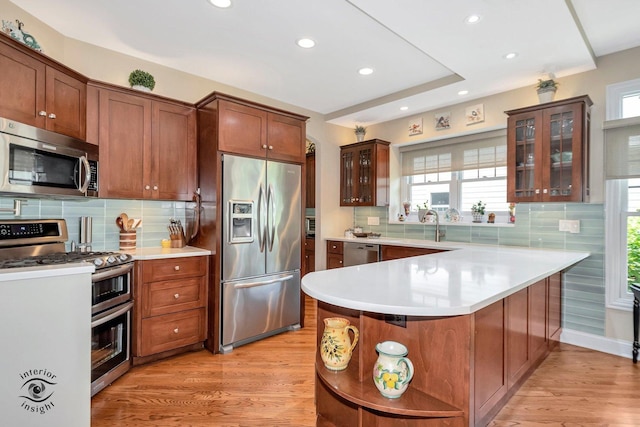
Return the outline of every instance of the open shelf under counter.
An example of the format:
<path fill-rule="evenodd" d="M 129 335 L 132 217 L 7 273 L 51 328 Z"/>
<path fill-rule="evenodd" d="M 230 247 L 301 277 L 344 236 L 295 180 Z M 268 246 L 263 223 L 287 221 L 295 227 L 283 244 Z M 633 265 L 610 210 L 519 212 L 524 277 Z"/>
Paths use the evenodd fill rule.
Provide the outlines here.
<path fill-rule="evenodd" d="M 395 399 L 383 397 L 375 386 L 372 377 L 367 381 L 359 381 L 358 375 L 355 369 L 346 369 L 342 371 L 332 371 L 326 368 L 318 355 L 316 362 L 316 372 L 319 379 L 332 391 L 344 399 L 359 406 L 377 411 L 398 415 L 423 418 L 439 418 L 462 417 L 464 413 L 463 409 L 456 408 L 415 388 L 410 385 L 402 396 Z"/>

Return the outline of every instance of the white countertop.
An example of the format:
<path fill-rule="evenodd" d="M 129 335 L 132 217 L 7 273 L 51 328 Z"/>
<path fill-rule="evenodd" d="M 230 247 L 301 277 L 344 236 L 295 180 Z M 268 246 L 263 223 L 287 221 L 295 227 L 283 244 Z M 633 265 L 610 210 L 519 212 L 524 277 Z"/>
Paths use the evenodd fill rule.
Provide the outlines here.
<path fill-rule="evenodd" d="M 88 273 L 92 273 L 96 270 L 93 264 L 85 262 L 77 262 L 79 263 L 65 264 L 41 265 L 30 267 L 0 269 L 0 282 L 5 282 L 17 280 L 27 280 L 41 278 Z"/>
<path fill-rule="evenodd" d="M 134 260 L 145 260 L 182 257 L 201 256 L 212 255 L 210 250 L 198 248 L 190 246 L 186 246 L 182 248 L 173 248 L 151 247 L 136 248 L 135 250 L 131 250 L 123 251 L 133 256 Z"/>
<path fill-rule="evenodd" d="M 563 270 L 588 257 L 589 252 L 558 251 L 554 250 L 472 245 L 463 243 L 423 241 L 404 239 L 346 239 L 336 238 L 335 240 L 436 248 L 456 250 L 427 255 L 309 273 L 302 278 L 302 289 L 308 295 L 321 301 L 343 307 L 377 313 L 424 316 L 459 315 L 470 314 L 526 287 L 550 275 Z"/>

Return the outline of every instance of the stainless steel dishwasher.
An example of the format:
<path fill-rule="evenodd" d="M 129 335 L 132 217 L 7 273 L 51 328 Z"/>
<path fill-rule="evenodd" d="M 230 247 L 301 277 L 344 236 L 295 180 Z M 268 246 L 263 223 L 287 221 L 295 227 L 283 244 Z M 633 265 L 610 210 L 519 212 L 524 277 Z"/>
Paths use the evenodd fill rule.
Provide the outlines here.
<path fill-rule="evenodd" d="M 350 266 L 378 262 L 379 260 L 379 244 L 370 244 L 351 242 L 345 242 L 343 249 L 344 265 L 345 267 Z"/>

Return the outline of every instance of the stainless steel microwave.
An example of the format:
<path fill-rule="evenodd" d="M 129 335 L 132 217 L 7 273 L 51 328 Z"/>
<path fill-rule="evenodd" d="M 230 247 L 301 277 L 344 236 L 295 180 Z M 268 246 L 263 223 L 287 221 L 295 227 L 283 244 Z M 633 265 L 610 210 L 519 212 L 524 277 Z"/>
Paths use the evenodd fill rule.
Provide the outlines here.
<path fill-rule="evenodd" d="M 315 236 L 315 216 L 306 216 L 305 219 L 305 232 L 306 236 Z"/>
<path fill-rule="evenodd" d="M 0 193 L 30 194 L 35 195 L 98 197 L 98 147 L 90 143 L 0 117 Z"/>

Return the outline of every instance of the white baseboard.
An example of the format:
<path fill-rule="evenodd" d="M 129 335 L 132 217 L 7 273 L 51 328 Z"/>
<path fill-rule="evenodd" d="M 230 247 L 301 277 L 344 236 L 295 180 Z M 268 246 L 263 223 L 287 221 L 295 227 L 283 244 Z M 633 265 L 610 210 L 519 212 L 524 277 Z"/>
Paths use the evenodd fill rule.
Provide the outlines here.
<path fill-rule="evenodd" d="M 598 351 L 631 359 L 633 346 L 632 342 L 614 339 L 573 330 L 563 329 L 560 338 L 560 342 L 587 348 Z"/>

